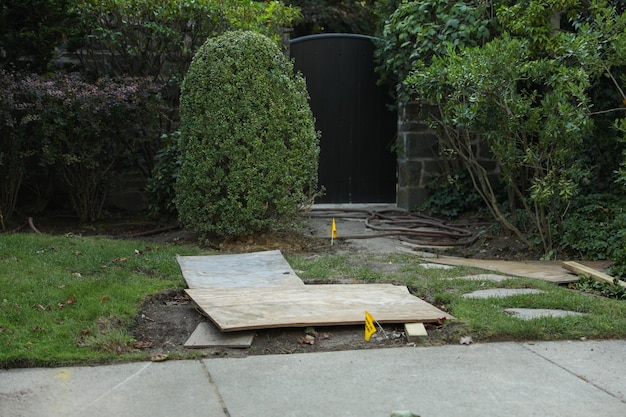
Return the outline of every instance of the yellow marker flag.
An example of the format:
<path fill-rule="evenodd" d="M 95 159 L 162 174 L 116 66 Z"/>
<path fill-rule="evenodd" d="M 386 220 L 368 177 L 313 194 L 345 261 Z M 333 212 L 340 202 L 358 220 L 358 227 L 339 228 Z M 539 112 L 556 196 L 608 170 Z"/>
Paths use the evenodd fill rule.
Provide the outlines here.
<path fill-rule="evenodd" d="M 375 332 L 376 334 L 375 320 L 373 316 L 365 310 L 365 341 L 369 341 L 371 337 Z"/>
<path fill-rule="evenodd" d="M 337 238 L 337 232 L 335 220 L 336 219 L 332 218 L 331 225 L 331 232 L 330 230 L 331 238 L 333 239 Z"/>

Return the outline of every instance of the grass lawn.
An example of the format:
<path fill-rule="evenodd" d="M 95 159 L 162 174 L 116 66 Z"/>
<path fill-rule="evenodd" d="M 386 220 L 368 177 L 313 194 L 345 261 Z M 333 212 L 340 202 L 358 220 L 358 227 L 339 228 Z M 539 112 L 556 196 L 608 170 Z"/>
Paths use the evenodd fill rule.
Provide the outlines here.
<path fill-rule="evenodd" d="M 39 366 L 57 366 L 75 364 L 89 364 L 123 360 L 147 359 L 147 354 L 134 348 L 134 341 L 129 329 L 132 321 L 147 296 L 167 289 L 184 288 L 185 284 L 175 255 L 199 255 L 211 253 L 194 246 L 170 245 L 157 245 L 145 242 L 83 237 L 72 235 L 0 234 L 0 367 Z M 626 301 L 603 297 L 567 287 L 527 278 L 513 278 L 500 282 L 462 280 L 457 277 L 484 271 L 463 267 L 456 267 L 448 270 L 423 268 L 423 259 L 411 254 L 374 255 L 365 253 L 345 255 L 328 253 L 322 254 L 284 254 L 292 267 L 304 281 L 314 283 L 334 282 L 342 278 L 367 283 L 392 283 L 408 286 L 413 294 L 452 314 L 457 320 L 445 324 L 433 332 L 441 336 L 425 338 L 423 343 L 458 343 L 460 336 L 471 335 L 475 342 L 506 340 L 537 340 L 626 338 Z M 561 309 L 585 313 L 579 317 L 545 318 L 524 321 L 506 313 L 503 309 L 516 307 Z M 515 296 L 502 299 L 467 299 L 461 295 L 475 290 L 498 287 L 532 288 L 543 290 L 541 294 Z"/>
<path fill-rule="evenodd" d="M 185 284 L 176 260 L 176 255 L 200 255 L 202 250 L 189 246 L 156 246 L 141 242 L 82 237 L 71 235 L 61 236 L 26 234 L 0 234 L 0 367 L 65 365 L 75 363 L 94 363 L 118 359 L 141 358 L 143 353 L 132 349 L 132 339 L 126 330 L 145 296 L 170 288 L 183 288 Z"/>
<path fill-rule="evenodd" d="M 452 314 L 458 320 L 444 324 L 445 342 L 458 343 L 460 336 L 471 335 L 474 341 L 532 340 L 593 339 L 626 338 L 626 300 L 611 299 L 572 288 L 529 278 L 511 278 L 501 282 L 464 280 L 457 277 L 486 272 L 468 267 L 457 267 L 450 269 L 427 269 L 420 265 L 428 262 L 410 254 L 372 256 L 340 256 L 324 255 L 313 258 L 289 257 L 289 262 L 303 280 L 310 279 L 320 282 L 345 277 L 359 277 L 366 282 L 389 283 L 407 285 L 413 294 Z M 504 311 L 508 308 L 560 309 L 584 313 L 584 315 L 559 318 L 541 318 L 528 321 L 522 320 Z M 524 295 L 502 298 L 476 299 L 463 298 L 462 294 L 490 288 L 532 288 L 542 290 L 541 294 Z M 423 341 L 428 344 L 428 337 Z"/>

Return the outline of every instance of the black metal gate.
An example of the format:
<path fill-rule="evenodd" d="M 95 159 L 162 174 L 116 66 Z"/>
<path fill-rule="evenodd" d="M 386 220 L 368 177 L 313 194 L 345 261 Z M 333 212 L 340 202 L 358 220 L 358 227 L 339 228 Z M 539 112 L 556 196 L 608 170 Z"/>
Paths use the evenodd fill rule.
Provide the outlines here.
<path fill-rule="evenodd" d="M 316 203 L 396 203 L 396 157 L 393 147 L 397 130 L 397 117 L 394 111 L 389 110 L 390 99 L 387 89 L 377 85 L 373 59 L 374 47 L 371 37 L 346 34 L 324 34 L 307 36 L 293 39 L 290 46 L 296 69 L 302 72 L 306 79 L 311 100 L 310 105 L 316 120 L 316 128 L 321 131 L 319 173 L 319 184 L 325 188 L 325 195 L 318 199 Z"/>

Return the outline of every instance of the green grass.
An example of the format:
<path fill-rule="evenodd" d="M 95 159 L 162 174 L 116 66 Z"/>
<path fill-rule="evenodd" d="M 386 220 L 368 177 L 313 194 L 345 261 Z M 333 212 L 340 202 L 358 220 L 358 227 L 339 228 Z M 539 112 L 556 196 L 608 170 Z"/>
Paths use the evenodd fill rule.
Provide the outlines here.
<path fill-rule="evenodd" d="M 455 279 L 462 276 L 486 272 L 468 267 L 457 267 L 450 269 L 427 269 L 419 265 L 428 261 L 409 254 L 378 256 L 354 255 L 340 257 L 327 255 L 311 258 L 292 256 L 287 258 L 303 279 L 330 280 L 334 278 L 356 278 L 366 282 L 383 282 L 407 285 L 413 294 L 452 314 L 457 320 L 445 324 L 441 330 L 445 340 L 457 343 L 459 335 L 471 335 L 474 341 L 493 341 L 508 340 L 523 341 L 534 340 L 595 339 L 626 338 L 626 301 L 606 298 L 535 279 L 525 278 L 511 278 L 502 282 L 478 281 Z M 586 315 L 558 318 L 541 318 L 525 321 L 505 312 L 505 308 L 561 309 L 584 313 Z M 542 290 L 543 294 L 523 295 L 503 298 L 469 299 L 461 296 L 466 293 L 487 288 L 532 288 Z"/>
<path fill-rule="evenodd" d="M 183 246 L 157 246 L 142 242 L 68 236 L 56 236 L 25 234 L 0 235 L 0 367 L 21 366 L 42 366 L 100 362 L 118 359 L 131 359 L 143 355 L 131 349 L 133 341 L 127 329 L 146 296 L 169 288 L 183 288 L 185 284 L 175 258 L 176 254 L 187 255 L 201 254 L 198 248 Z"/>
<path fill-rule="evenodd" d="M 33 366 L 53 366 L 97 363 L 124 360 L 145 359 L 146 354 L 132 349 L 134 342 L 129 329 L 132 321 L 146 297 L 164 290 L 185 286 L 175 255 L 200 255 L 209 253 L 193 246 L 158 246 L 144 242 L 70 236 L 55 236 L 28 234 L 0 234 L 0 367 Z M 413 294 L 452 314 L 457 319 L 431 331 L 431 336 L 422 343 L 458 343 L 460 336 L 471 335 L 474 341 L 588 339 L 626 338 L 626 301 L 606 298 L 534 279 L 512 278 L 499 283 L 456 279 L 460 276 L 485 272 L 473 268 L 427 269 L 421 266 L 425 261 L 412 254 L 378 255 L 357 254 L 343 255 L 330 254 L 308 255 L 285 254 L 292 267 L 305 282 L 323 283 L 346 279 L 367 283 L 390 283 L 408 286 Z M 519 307 L 564 309 L 585 313 L 583 317 L 546 318 L 524 321 L 504 312 L 505 308 Z M 486 300 L 462 298 L 463 293 L 495 287 L 536 288 L 545 293 Z"/>

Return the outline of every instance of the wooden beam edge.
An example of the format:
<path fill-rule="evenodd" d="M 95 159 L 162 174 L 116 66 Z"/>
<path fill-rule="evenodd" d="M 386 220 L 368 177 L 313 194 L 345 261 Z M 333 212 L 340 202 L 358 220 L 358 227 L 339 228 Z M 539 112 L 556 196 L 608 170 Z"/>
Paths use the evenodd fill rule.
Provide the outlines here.
<path fill-rule="evenodd" d="M 600 282 L 606 282 L 614 286 L 614 277 L 596 270 L 593 268 L 584 265 L 577 262 L 569 261 L 567 262 L 563 262 L 563 268 L 575 273 L 575 274 L 582 275 L 586 277 L 590 277 Z M 626 288 L 626 282 L 618 280 L 618 285 Z"/>

